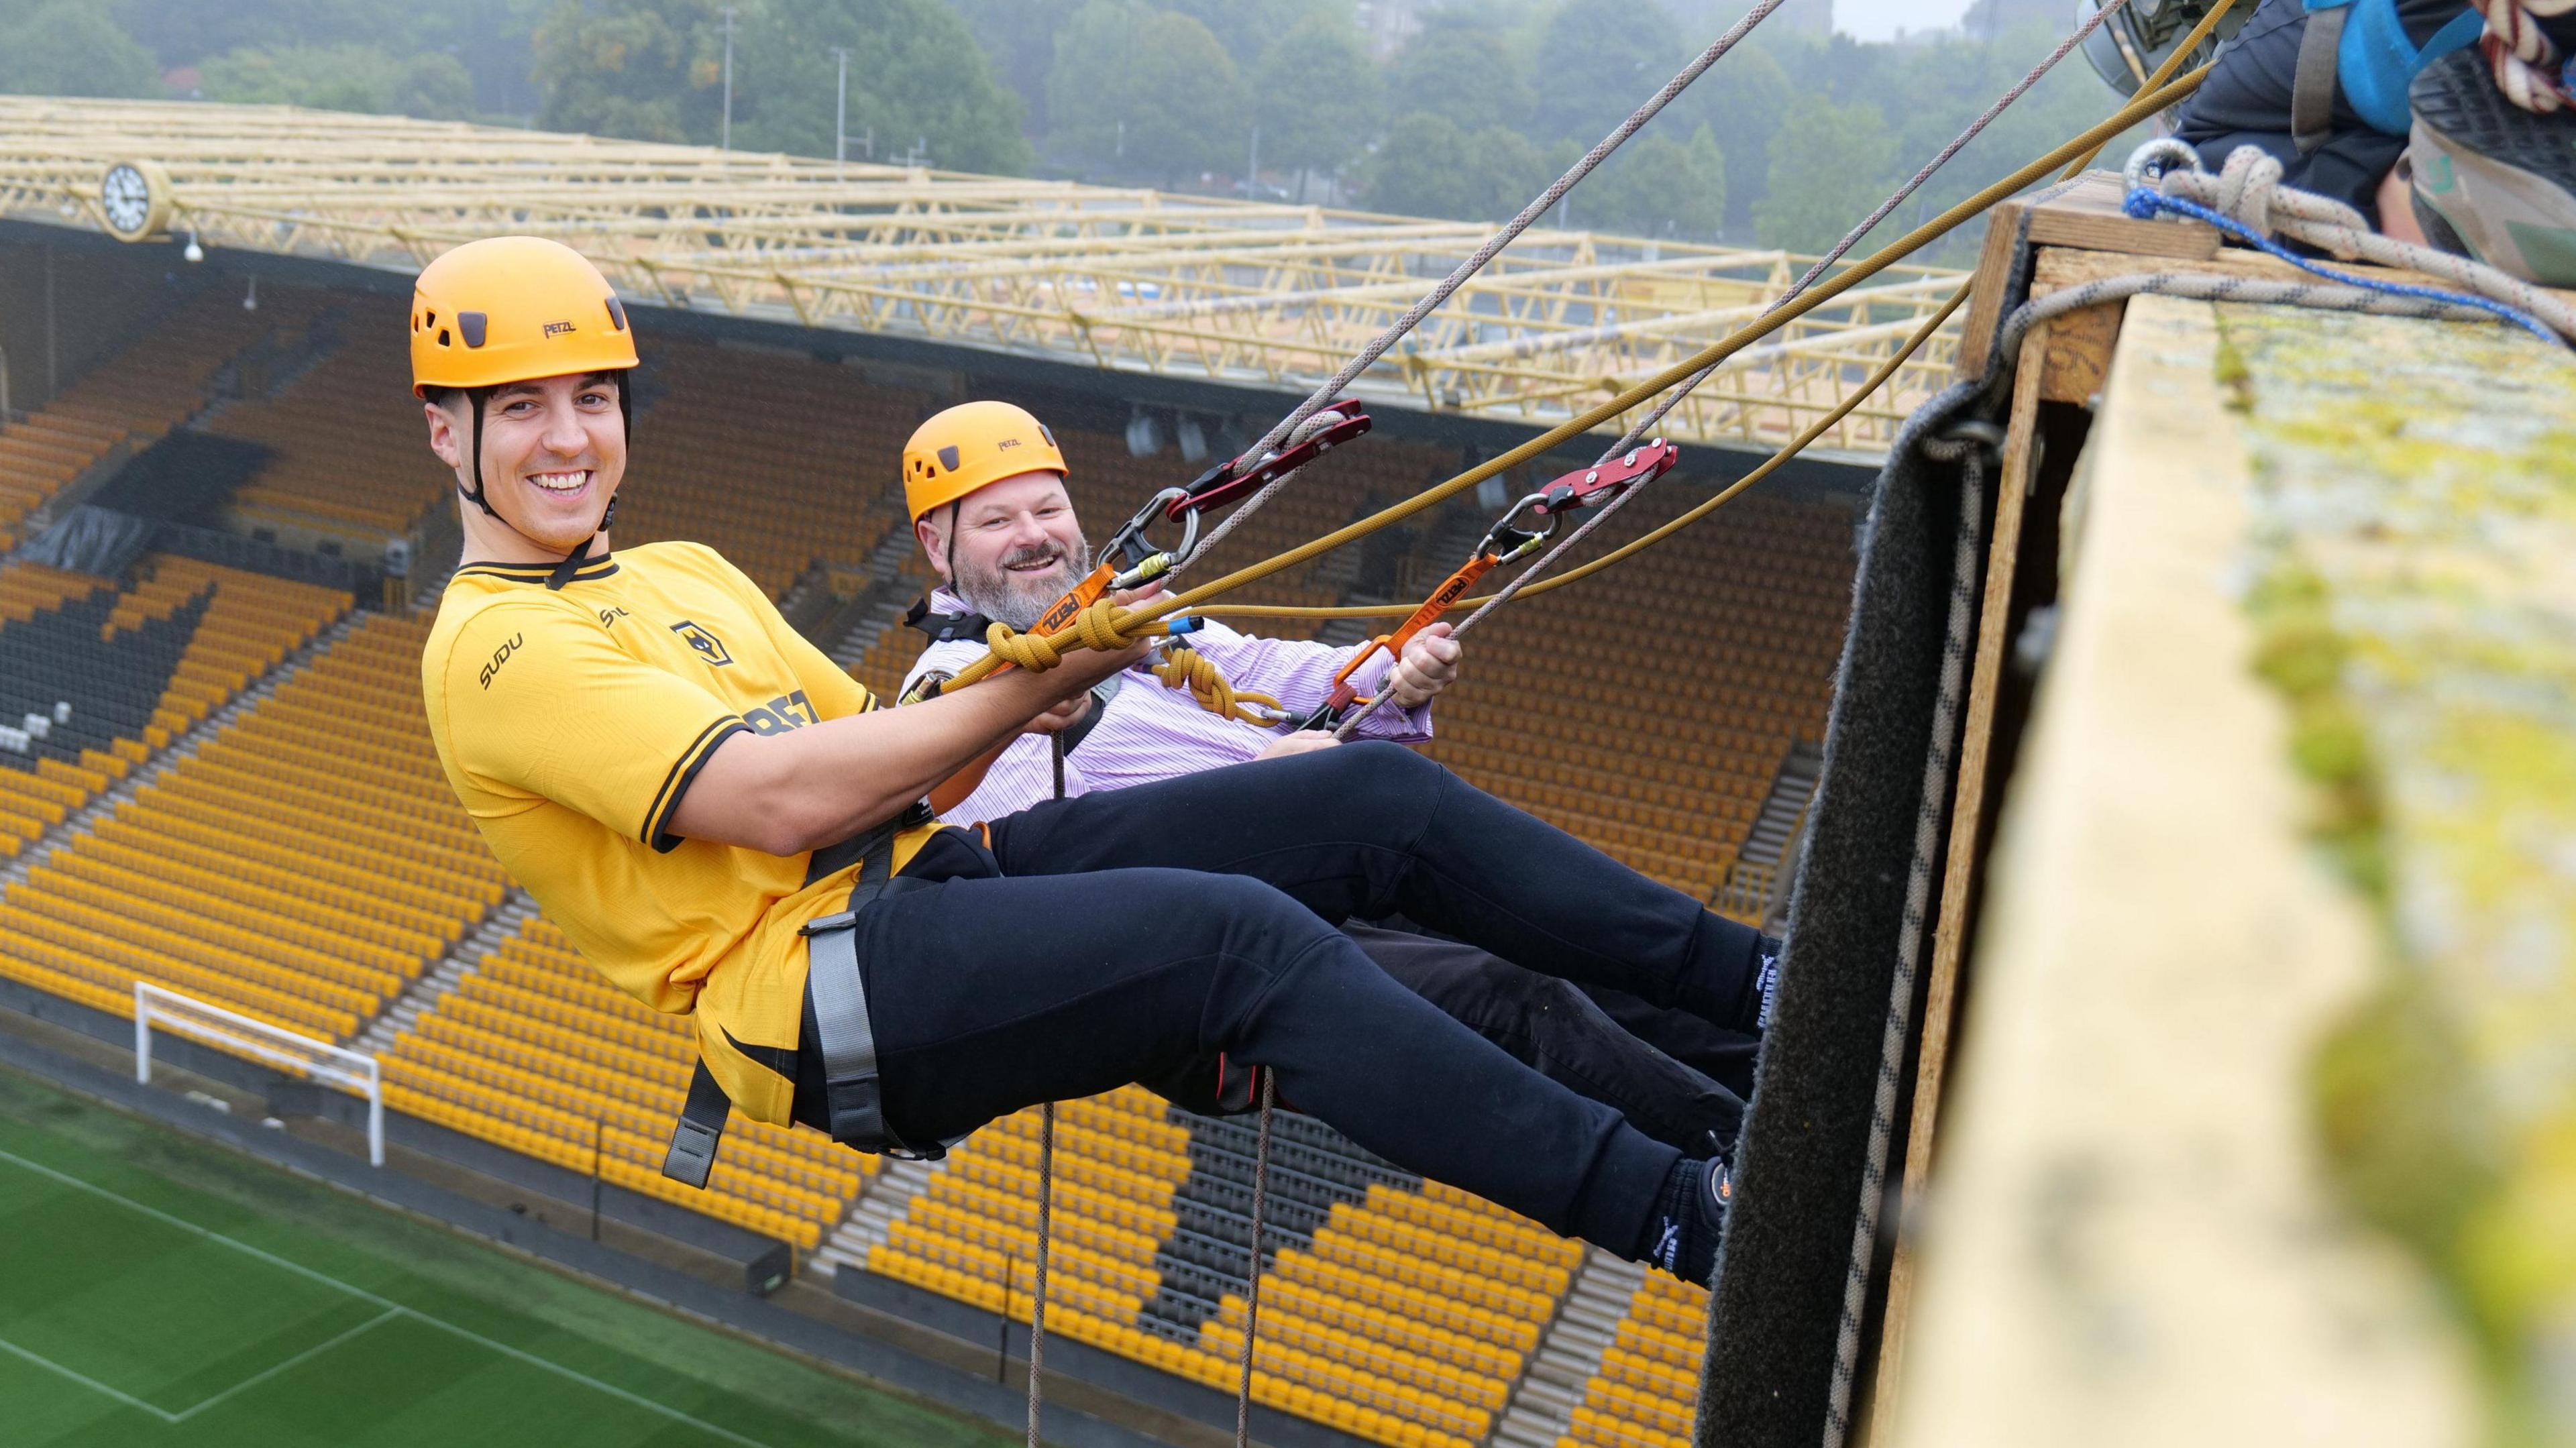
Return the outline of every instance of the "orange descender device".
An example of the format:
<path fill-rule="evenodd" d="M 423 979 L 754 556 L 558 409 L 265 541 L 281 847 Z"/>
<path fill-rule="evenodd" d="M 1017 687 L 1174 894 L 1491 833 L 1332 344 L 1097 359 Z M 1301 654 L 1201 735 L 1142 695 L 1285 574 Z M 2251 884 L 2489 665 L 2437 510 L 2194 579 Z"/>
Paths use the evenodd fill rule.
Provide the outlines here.
<path fill-rule="evenodd" d="M 1395 659 L 1416 635 L 1437 621 L 1493 569 L 1530 557 L 1556 533 L 1566 514 L 1597 505 L 1672 468 L 1678 462 L 1678 447 L 1656 438 L 1612 460 L 1558 478 L 1516 502 L 1485 534 L 1467 561 L 1438 585 L 1426 600 L 1391 633 L 1375 637 L 1357 651 L 1336 674 L 1327 700 L 1297 725 L 1299 729 L 1335 729 L 1356 710 L 1373 706 L 1375 698 L 1360 696 L 1353 680 L 1359 668 L 1382 651 Z M 1547 520 L 1538 530 L 1515 526 L 1525 512 Z"/>

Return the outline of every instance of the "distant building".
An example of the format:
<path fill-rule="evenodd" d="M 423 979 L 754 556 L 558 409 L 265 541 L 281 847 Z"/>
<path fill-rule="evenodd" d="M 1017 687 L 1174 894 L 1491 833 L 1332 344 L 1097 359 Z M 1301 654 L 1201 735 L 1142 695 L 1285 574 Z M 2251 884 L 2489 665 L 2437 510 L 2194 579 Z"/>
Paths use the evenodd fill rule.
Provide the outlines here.
<path fill-rule="evenodd" d="M 1397 51 L 1422 28 L 1421 13 L 1437 4 L 1440 0 L 1357 0 L 1355 16 L 1373 58 L 1383 62 Z"/>

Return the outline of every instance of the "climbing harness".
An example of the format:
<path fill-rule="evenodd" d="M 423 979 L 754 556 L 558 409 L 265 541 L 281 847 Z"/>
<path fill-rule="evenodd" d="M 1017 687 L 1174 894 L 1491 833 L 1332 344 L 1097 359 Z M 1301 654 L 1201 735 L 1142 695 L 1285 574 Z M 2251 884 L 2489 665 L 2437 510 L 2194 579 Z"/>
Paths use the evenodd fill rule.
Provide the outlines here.
<path fill-rule="evenodd" d="M 1360 667 L 1383 650 L 1391 668 L 1414 637 L 1439 620 L 1466 592 L 1495 568 L 1515 563 L 1537 552 L 1556 533 L 1569 513 L 1601 506 L 1669 471 L 1678 462 L 1679 448 L 1658 438 L 1582 471 L 1566 474 L 1516 502 L 1488 528 L 1465 562 L 1432 590 L 1430 595 L 1394 632 L 1371 639 L 1342 665 L 1323 704 L 1298 724 L 1300 730 L 1333 729 L 1338 738 L 1348 739 L 1393 690 L 1362 698 L 1354 681 Z M 1516 525 L 1524 514 L 1534 514 L 1546 524 L 1536 532 Z"/>
<path fill-rule="evenodd" d="M 2331 134 L 2335 101 L 2339 94 L 2365 123 L 2384 135 L 2405 137 L 2413 124 L 2407 92 L 2415 76 L 2431 63 L 2478 40 L 2484 24 L 2475 6 L 2461 12 L 2418 47 L 2411 41 L 2393 0 L 2301 0 L 2306 17 L 2294 62 L 2291 103 L 2291 131 L 2296 150 L 2303 156 L 2323 145 Z M 2500 8 L 2516 9 L 2508 0 Z"/>
<path fill-rule="evenodd" d="M 857 1150 L 902 1158 L 937 1160 L 954 1141 L 918 1148 L 906 1144 L 885 1125 L 875 1037 L 856 952 L 857 914 L 893 883 L 893 847 L 898 833 L 930 821 L 927 803 L 917 803 L 901 815 L 836 846 L 814 851 L 808 863 L 808 885 L 856 863 L 860 866 L 844 909 L 808 923 L 798 932 L 808 941 L 808 990 L 824 1077 L 824 1107 L 830 1137 Z M 708 1183 L 732 1103 L 701 1056 L 693 1072 L 682 1114 L 674 1129 L 662 1170 L 665 1176 L 702 1190 Z"/>
<path fill-rule="evenodd" d="M 1506 453 L 1408 499 L 1312 541 L 1188 591 L 1132 609 L 1120 608 L 1110 595 L 1121 587 L 1117 581 L 1157 556 L 1169 563 L 1173 555 L 1145 542 L 1146 531 L 1156 519 L 1183 521 L 1185 530 L 1179 558 L 1190 561 L 1209 548 L 1300 467 L 1269 456 L 1269 449 L 1290 429 L 1310 420 L 1321 405 L 1305 407 L 1246 455 L 1262 459 L 1262 466 L 1244 469 L 1232 463 L 1215 470 L 1188 489 L 1165 489 L 1112 540 L 1113 549 L 1086 583 L 1097 587 L 1075 589 L 1049 616 L 1053 626 L 1020 633 L 988 620 L 984 622 L 988 652 L 945 684 L 972 683 L 1003 667 L 1042 669 L 1058 662 L 1065 647 L 1118 648 L 1135 638 L 1186 631 L 1190 617 L 1175 617 L 1205 600 L 1276 573 L 1431 506 L 1475 484 L 1522 463 L 1680 383 L 1700 377 L 1732 355 L 1922 247 L 2070 159 L 2080 168 L 2111 136 L 2185 96 L 2207 75 L 2205 67 L 2178 80 L 2152 78 L 2141 94 L 2109 118 L 1954 207 L 1822 285 L 1786 298 L 1760 319 L 1690 358 Z M 1409 622 L 1416 633 L 1431 620 L 1421 617 L 1425 609 L 1452 607 L 1476 579 L 1498 566 L 1527 556 L 1555 533 L 1563 513 L 1588 508 L 1594 514 L 1560 549 L 1574 542 L 1620 501 L 1633 496 L 1641 485 L 1670 468 L 1677 452 L 1659 441 L 1632 458 L 1619 458 L 1620 470 L 1635 469 L 1614 481 L 1603 477 L 1601 467 L 1570 475 L 1523 499 L 1490 528 L 1468 567 L 1476 571 L 1463 582 L 1445 583 Z M 1256 1156 L 1244 1334 L 1239 1358 L 1237 1448 L 1247 1448 L 1257 1326 L 1266 1181 L 1276 1082 L 1265 1069 L 1262 1073 L 1260 1136 Z M 1042 1402 L 1043 1325 L 1051 1217 L 1051 1182 L 1054 1112 L 1051 1102 L 1041 1108 L 1039 1201 L 1037 1205 L 1036 1292 L 1033 1297 L 1030 1357 L 1028 1443 L 1036 1448 Z M 1880 386 L 1951 316 L 1967 295 L 1964 285 L 1873 374 L 1866 387 L 1760 467 L 1694 514 L 1698 515 L 1776 468 L 1858 405 L 1859 400 Z M 1197 512 L 1212 502 L 1241 496 L 1249 489 L 1251 497 L 1202 541 L 1193 536 Z M 1549 520 L 1548 528 L 1540 533 L 1515 526 L 1522 513 L 1534 511 Z M 1068 746 L 1059 735 L 1054 748 L 1058 794 L 1062 793 L 1064 760 Z M 1363 706 L 1355 691 L 1341 703 L 1342 719 L 1315 721 L 1349 724 L 1348 710 Z M 1594 562 L 1602 567 L 1665 534 L 1660 530 L 1620 553 Z M 1362 653 L 1364 658 L 1380 648 L 1400 650 L 1397 630 Z M 1733 34 L 1738 34 L 1777 5 L 1761 5 Z M 1487 602 L 1488 609 L 1513 594 L 1509 587 Z M 1348 682 L 1348 670 L 1335 681 L 1337 694 Z M 1375 360 L 1373 355 L 1354 366 L 1352 376 Z M 1554 581 L 1562 584 L 1582 575 L 1578 570 Z M 1557 186 L 1545 200 L 1550 204 L 1563 193 Z M 1979 120 L 1982 126 L 2009 98 Z M 1803 288 L 1831 259 L 1800 283 Z M 1388 346 L 1401 331 L 1381 340 Z M 712 1161 L 712 1139 L 704 1155 Z M 1339 392 L 1339 381 L 1325 393 Z M 1155 576 L 1170 576 L 1168 566 Z M 1514 588 L 1530 578 L 1525 573 Z"/>

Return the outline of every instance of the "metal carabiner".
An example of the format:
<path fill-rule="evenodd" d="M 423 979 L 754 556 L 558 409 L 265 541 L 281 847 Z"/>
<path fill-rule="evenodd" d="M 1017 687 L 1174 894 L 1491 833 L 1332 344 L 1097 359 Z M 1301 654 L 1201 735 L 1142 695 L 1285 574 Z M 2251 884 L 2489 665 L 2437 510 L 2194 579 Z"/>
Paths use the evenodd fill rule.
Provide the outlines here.
<path fill-rule="evenodd" d="M 1559 526 L 1560 518 L 1546 509 L 1547 499 L 1545 493 L 1533 493 L 1522 498 L 1490 527 L 1477 546 L 1477 551 L 1492 557 L 1497 564 L 1511 564 L 1529 556 L 1553 537 Z M 1525 512 L 1536 510 L 1545 521 L 1545 527 L 1537 532 L 1513 526 L 1514 521 Z"/>
<path fill-rule="evenodd" d="M 1201 521 L 1196 510 L 1183 513 L 1184 536 L 1178 548 L 1167 550 L 1156 547 L 1146 535 L 1149 528 L 1164 515 L 1174 502 L 1189 497 L 1187 488 L 1169 487 L 1156 494 L 1105 543 L 1098 558 L 1112 567 L 1116 575 L 1108 585 L 1112 591 L 1138 587 L 1170 571 L 1176 559 L 1186 559 L 1196 544 Z"/>

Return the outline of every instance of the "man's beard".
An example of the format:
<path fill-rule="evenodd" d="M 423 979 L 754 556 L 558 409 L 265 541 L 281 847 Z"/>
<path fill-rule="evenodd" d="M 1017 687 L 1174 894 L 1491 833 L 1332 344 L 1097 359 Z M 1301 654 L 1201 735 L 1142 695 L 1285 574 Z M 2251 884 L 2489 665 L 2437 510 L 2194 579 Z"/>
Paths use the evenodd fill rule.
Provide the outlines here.
<path fill-rule="evenodd" d="M 1087 540 L 1078 535 L 1071 555 L 1055 543 L 1013 550 L 988 571 L 961 560 L 956 567 L 952 590 L 975 611 L 1022 632 L 1034 626 L 1056 601 L 1090 570 L 1090 552 Z M 1070 565 L 1040 575 L 1011 573 L 1011 566 L 1043 562 L 1061 558 Z"/>

